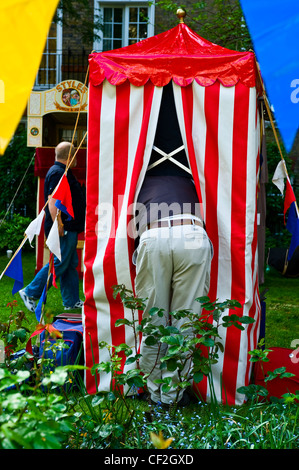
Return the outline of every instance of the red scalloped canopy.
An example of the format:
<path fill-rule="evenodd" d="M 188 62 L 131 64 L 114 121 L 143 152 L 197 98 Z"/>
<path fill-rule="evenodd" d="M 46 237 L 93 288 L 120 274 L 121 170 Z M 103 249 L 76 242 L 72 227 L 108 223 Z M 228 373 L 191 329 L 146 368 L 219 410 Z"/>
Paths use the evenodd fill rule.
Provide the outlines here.
<path fill-rule="evenodd" d="M 143 40 L 135 44 L 122 48 L 100 53 L 93 53 L 89 55 L 90 73 L 90 83 L 96 87 L 106 79 L 113 85 L 118 85 L 128 80 L 135 86 L 142 86 L 149 80 L 156 86 L 165 86 L 171 79 L 180 86 L 187 86 L 194 80 L 203 86 L 210 86 L 218 79 L 224 86 L 233 86 L 240 81 L 246 86 L 253 88 L 256 84 L 256 64 L 253 52 L 239 52 L 227 49 L 212 43 L 198 35 L 185 24 L 178 24 L 177 26 L 163 33 Z"/>

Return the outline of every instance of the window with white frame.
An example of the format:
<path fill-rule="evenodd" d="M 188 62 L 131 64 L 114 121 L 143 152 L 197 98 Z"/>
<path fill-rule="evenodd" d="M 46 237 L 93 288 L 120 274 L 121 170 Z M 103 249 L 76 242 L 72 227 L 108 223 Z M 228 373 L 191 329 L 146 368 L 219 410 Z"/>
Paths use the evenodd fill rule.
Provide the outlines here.
<path fill-rule="evenodd" d="M 115 49 L 133 44 L 154 34 L 154 2 L 138 2 L 130 0 L 124 1 L 115 1 L 113 2 L 104 0 L 100 1 L 96 0 L 94 6 L 101 18 L 103 27 L 100 35 L 101 39 L 96 42 L 94 49 L 100 52 Z"/>
<path fill-rule="evenodd" d="M 49 88 L 54 86 L 60 81 L 61 69 L 61 65 L 60 63 L 61 59 L 58 53 L 62 46 L 62 27 L 58 24 L 52 22 L 49 31 L 44 50 L 42 56 L 40 66 L 36 78 L 34 87 L 37 89 Z"/>

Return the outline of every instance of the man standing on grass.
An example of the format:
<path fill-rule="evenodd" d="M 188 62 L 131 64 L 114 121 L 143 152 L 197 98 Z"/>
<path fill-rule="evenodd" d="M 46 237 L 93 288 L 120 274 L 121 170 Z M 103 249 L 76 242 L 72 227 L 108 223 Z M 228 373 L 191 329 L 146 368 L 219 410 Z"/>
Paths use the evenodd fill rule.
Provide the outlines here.
<path fill-rule="evenodd" d="M 54 264 L 56 277 L 60 279 L 60 287 L 63 304 L 65 309 L 81 308 L 83 304 L 79 297 L 79 278 L 77 270 L 78 262 L 77 248 L 78 234 L 84 231 L 85 223 L 85 212 L 86 208 L 85 195 L 80 184 L 72 173 L 71 168 L 75 167 L 78 162 L 75 157 L 67 172 L 67 177 L 71 192 L 74 215 L 74 219 L 68 220 L 66 214 L 61 213 L 61 219 L 62 223 L 59 228 L 61 256 L 61 261 L 54 255 Z M 67 162 L 68 162 L 69 155 L 74 156 L 74 149 L 69 142 L 61 142 L 55 149 L 55 163 L 49 170 L 45 179 L 44 191 L 45 201 L 49 200 L 45 210 L 45 236 L 47 238 L 57 214 L 58 209 L 55 205 L 56 199 L 49 197 L 53 192 L 65 172 Z M 48 262 L 37 274 L 30 284 L 22 290 L 18 291 L 25 305 L 31 312 L 35 312 L 36 306 L 36 302 L 41 296 L 47 281 L 49 268 Z M 49 287 L 52 285 L 50 280 Z"/>
<path fill-rule="evenodd" d="M 146 299 L 146 306 L 143 313 L 143 318 L 147 318 L 152 307 L 163 309 L 163 317 L 156 315 L 152 317 L 151 323 L 157 327 L 171 325 L 179 330 L 185 321 L 184 317 L 179 320 L 169 314 L 175 310 L 188 309 L 199 314 L 202 306 L 194 299 L 208 294 L 210 281 L 210 270 L 213 250 L 201 216 L 200 205 L 184 148 L 177 118 L 173 94 L 172 82 L 163 88 L 163 93 L 153 150 L 145 178 L 137 199 L 136 227 L 139 235 L 138 244 L 134 254 L 136 269 L 135 287 L 137 296 Z M 140 367 L 148 374 L 147 387 L 151 403 L 156 404 L 161 402 L 163 406 L 167 407 L 176 401 L 178 406 L 184 406 L 190 403 L 189 395 L 180 390 L 178 396 L 176 388 L 180 381 L 179 371 L 170 372 L 161 366 L 161 361 L 167 354 L 167 344 L 147 345 L 147 337 L 142 337 Z M 164 392 L 160 381 L 171 376 L 173 387 L 169 392 Z M 187 360 L 181 375 L 191 377 L 192 361 Z M 183 333 L 192 337 L 194 332 L 190 329 Z M 175 156 L 170 160 L 169 155 Z"/>

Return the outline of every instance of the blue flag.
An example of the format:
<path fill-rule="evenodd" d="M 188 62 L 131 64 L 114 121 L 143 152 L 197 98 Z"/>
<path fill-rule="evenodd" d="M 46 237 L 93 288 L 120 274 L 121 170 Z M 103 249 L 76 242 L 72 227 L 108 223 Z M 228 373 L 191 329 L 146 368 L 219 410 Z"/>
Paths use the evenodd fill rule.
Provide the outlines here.
<path fill-rule="evenodd" d="M 42 305 L 46 303 L 47 295 L 47 282 L 43 290 L 43 292 L 36 307 L 35 312 L 36 318 L 39 323 L 41 319 L 42 308 Z"/>
<path fill-rule="evenodd" d="M 15 280 L 14 287 L 13 285 L 12 293 L 13 295 L 19 291 L 23 286 L 23 277 L 22 260 L 21 249 L 20 249 L 12 260 L 5 272 L 5 275 Z"/>
<path fill-rule="evenodd" d="M 292 235 L 291 241 L 288 254 L 288 261 L 291 259 L 293 254 L 295 250 L 299 245 L 299 219 L 297 215 L 297 211 L 295 206 L 295 202 L 293 202 L 290 207 L 286 227 L 288 230 Z"/>
<path fill-rule="evenodd" d="M 287 151 L 290 152 L 299 126 L 299 78 L 298 71 L 299 53 L 298 42 L 299 14 L 298 3 L 294 0 L 275 1 L 271 0 L 240 0 L 240 2 L 254 47 L 267 94 L 274 109 L 274 114 Z"/>

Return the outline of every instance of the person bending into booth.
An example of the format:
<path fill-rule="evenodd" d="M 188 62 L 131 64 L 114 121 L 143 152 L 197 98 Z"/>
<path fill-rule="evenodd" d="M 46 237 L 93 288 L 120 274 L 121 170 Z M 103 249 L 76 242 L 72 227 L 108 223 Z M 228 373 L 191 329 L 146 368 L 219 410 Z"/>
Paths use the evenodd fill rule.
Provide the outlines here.
<path fill-rule="evenodd" d="M 61 213 L 61 220 L 62 224 L 59 224 L 59 229 L 61 256 L 61 261 L 54 255 L 54 264 L 56 277 L 60 279 L 60 288 L 64 309 L 69 309 L 82 308 L 83 302 L 79 297 L 79 278 L 77 270 L 78 262 L 77 248 L 78 234 L 84 231 L 85 225 L 85 213 L 86 207 L 85 194 L 80 184 L 70 169 L 75 167 L 77 163 L 76 156 L 70 166 L 67 172 L 67 177 L 69 184 L 72 197 L 72 202 L 74 214 L 74 219 L 67 220 L 67 214 Z M 55 189 L 65 171 L 69 155 L 71 148 L 71 157 L 73 157 L 75 150 L 69 142 L 60 142 L 55 149 L 55 161 L 52 167 L 48 171 L 45 179 L 44 192 L 45 201 L 49 200 L 45 210 L 45 236 L 47 238 L 57 214 L 57 209 L 55 205 L 56 200 L 49 197 Z M 36 275 L 32 282 L 23 289 L 19 291 L 20 296 L 26 308 L 33 312 L 35 311 L 38 299 L 40 299 L 47 281 L 49 268 L 48 262 Z M 49 288 L 53 284 L 49 281 Z"/>
<path fill-rule="evenodd" d="M 209 290 L 212 246 L 204 227 L 201 215 L 200 206 L 180 133 L 174 102 L 172 84 L 164 87 L 153 149 L 148 169 L 137 200 L 137 210 L 135 216 L 136 227 L 138 232 L 137 247 L 134 254 L 134 262 L 136 266 L 135 290 L 138 297 L 147 298 L 144 317 L 148 316 L 149 310 L 153 307 L 164 308 L 164 316 L 153 315 L 152 320 L 155 325 L 167 325 L 171 319 L 172 325 L 179 329 L 185 320 L 175 320 L 168 312 L 183 309 L 188 309 L 199 313 L 201 308 L 200 303 L 195 301 L 196 298 L 207 294 Z M 150 346 L 146 345 L 144 336 L 141 343 L 141 368 L 150 375 L 147 380 L 147 390 L 152 403 L 160 402 L 166 406 L 176 401 L 180 407 L 190 403 L 190 396 L 181 390 L 178 396 L 175 387 L 166 393 L 161 390 L 161 384 L 154 382 L 172 374 L 173 383 L 179 382 L 178 374 L 160 368 L 160 359 L 168 353 L 166 344 L 159 350 L 158 345 Z M 190 361 L 182 373 L 192 369 Z M 193 335 L 191 330 L 188 334 Z"/>

